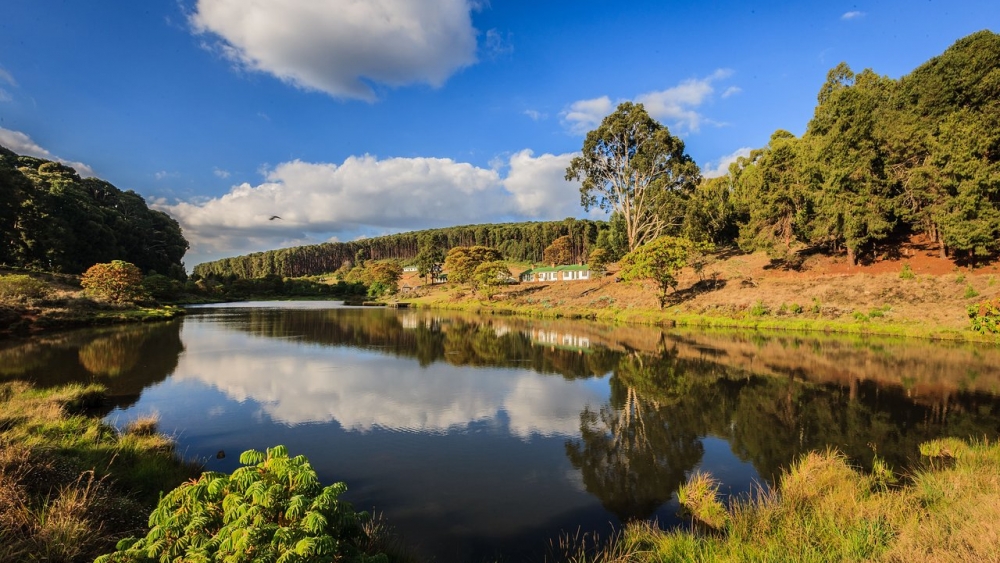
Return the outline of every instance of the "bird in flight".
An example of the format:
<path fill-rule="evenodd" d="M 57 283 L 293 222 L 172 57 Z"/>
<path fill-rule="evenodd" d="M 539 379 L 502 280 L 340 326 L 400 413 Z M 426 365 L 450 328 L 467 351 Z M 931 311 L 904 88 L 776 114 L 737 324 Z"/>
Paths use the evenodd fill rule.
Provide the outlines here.
<path fill-rule="evenodd" d="M 276 219 L 282 219 L 280 216 L 274 215 L 269 218 L 269 221 L 272 221 Z"/>

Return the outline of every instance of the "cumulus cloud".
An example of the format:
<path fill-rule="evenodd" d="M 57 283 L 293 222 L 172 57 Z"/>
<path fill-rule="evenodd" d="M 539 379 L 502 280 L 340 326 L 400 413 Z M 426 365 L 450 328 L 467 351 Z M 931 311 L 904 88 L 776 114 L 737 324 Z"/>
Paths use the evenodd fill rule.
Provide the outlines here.
<path fill-rule="evenodd" d="M 860 18 L 864 16 L 866 12 L 858 11 L 848 11 L 841 16 L 841 20 L 851 20 Z"/>
<path fill-rule="evenodd" d="M 501 176 L 500 167 L 484 168 L 443 158 L 379 158 L 369 155 L 348 157 L 342 164 L 290 161 L 265 171 L 265 181 L 257 186 L 245 183 L 232 187 L 226 195 L 206 200 L 169 203 L 161 200 L 152 204 L 177 218 L 192 246 L 187 261 L 193 265 L 203 260 L 261 250 L 326 241 L 333 237 L 343 240 L 366 234 L 381 234 L 461 224 L 531 219 L 561 219 L 580 212 L 577 182 L 567 182 L 563 176 L 572 154 L 535 156 L 529 149 L 509 157 L 506 177 Z M 283 220 L 269 221 L 274 214 Z"/>
<path fill-rule="evenodd" d="M 632 101 L 643 104 L 647 112 L 656 119 L 667 123 L 671 126 L 683 130 L 697 132 L 703 123 L 709 121 L 697 110 L 710 99 L 715 91 L 714 83 L 732 76 L 732 71 L 728 69 L 719 69 L 705 78 L 684 80 L 676 86 L 662 90 L 649 92 L 639 95 Z M 617 105 L 626 100 L 619 100 L 615 104 L 606 96 L 598 98 L 573 102 L 562 114 L 563 124 L 571 133 L 581 135 L 597 127 L 603 118 L 612 112 Z M 738 87 L 731 86 L 721 95 L 724 99 L 740 91 Z"/>
<path fill-rule="evenodd" d="M 742 92 L 742 88 L 735 86 L 730 86 L 722 93 L 721 98 L 725 99 Z"/>
<path fill-rule="evenodd" d="M 509 160 L 510 168 L 502 184 L 514 199 L 516 208 L 520 214 L 532 218 L 544 218 L 555 219 L 578 215 L 581 208 L 578 182 L 570 182 L 565 180 L 566 169 L 575 155 L 571 153 L 557 155 L 545 154 L 535 158 L 531 149 L 525 149 L 513 155 Z"/>
<path fill-rule="evenodd" d="M 456 71 L 476 62 L 476 30 L 472 25 L 470 12 L 475 7 L 467 0 L 433 0 L 418 2 L 407 0 L 341 0 L 322 2 L 311 0 L 287 0 L 280 2 L 233 0 L 199 0 L 189 20 L 196 33 L 215 35 L 222 53 L 241 67 L 271 74 L 288 83 L 307 90 L 321 91 L 336 97 L 375 100 L 374 83 L 392 87 L 421 82 L 438 88 Z"/>
<path fill-rule="evenodd" d="M 597 127 L 605 116 L 613 112 L 614 106 L 608 95 L 597 98 L 575 101 L 562 113 L 562 123 L 573 134 L 583 135 Z"/>
<path fill-rule="evenodd" d="M 748 147 L 742 147 L 731 153 L 721 157 L 717 160 L 710 162 L 702 172 L 703 177 L 708 178 L 720 177 L 728 174 L 729 166 L 739 158 L 749 156 L 752 149 Z"/>
<path fill-rule="evenodd" d="M 0 128 L 0 144 L 18 154 L 59 162 L 75 169 L 78 174 L 83 177 L 94 177 L 95 175 L 91 167 L 81 162 L 70 161 L 58 157 L 36 143 L 26 134 L 22 132 Z"/>

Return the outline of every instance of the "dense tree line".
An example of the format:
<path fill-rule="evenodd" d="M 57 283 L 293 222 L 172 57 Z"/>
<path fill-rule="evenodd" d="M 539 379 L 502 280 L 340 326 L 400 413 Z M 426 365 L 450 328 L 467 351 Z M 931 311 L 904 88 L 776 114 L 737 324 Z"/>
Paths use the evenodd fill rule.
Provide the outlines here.
<path fill-rule="evenodd" d="M 81 178 L 74 169 L 59 163 L 16 154 L 0 146 L 0 265 L 78 274 L 95 264 L 121 260 L 134 264 L 147 273 L 152 271 L 181 278 L 185 275 L 181 259 L 189 247 L 177 222 L 165 213 L 149 209 L 141 196 L 131 190 L 123 192 L 108 182 L 94 178 Z"/>
<path fill-rule="evenodd" d="M 791 258 L 799 248 L 818 247 L 834 252 L 846 251 L 852 261 L 871 256 L 914 233 L 924 233 L 941 243 L 942 253 L 970 262 L 993 256 L 1000 252 L 1000 35 L 985 30 L 966 37 L 898 81 L 867 70 L 855 74 L 844 62 L 832 69 L 820 90 L 814 115 L 801 138 L 781 129 L 773 134 L 768 145 L 733 164 L 728 175 L 701 183 L 690 201 L 685 229 L 690 237 L 718 242 L 737 241 L 742 250 L 766 250 L 775 258 Z"/>
<path fill-rule="evenodd" d="M 545 248 L 558 238 L 567 235 L 570 239 L 574 261 L 583 263 L 590 248 L 595 245 L 600 231 L 606 227 L 605 222 L 568 218 L 561 221 L 470 225 L 410 232 L 347 242 L 327 243 L 261 252 L 204 263 L 195 266 L 194 273 L 202 277 L 235 275 L 242 278 L 256 278 L 271 274 L 294 277 L 338 271 L 347 263 L 354 265 L 363 260 L 383 260 L 390 259 L 416 263 L 420 254 L 431 255 L 439 250 L 441 259 L 449 249 L 461 246 L 483 246 L 497 249 L 506 261 L 541 262 Z"/>

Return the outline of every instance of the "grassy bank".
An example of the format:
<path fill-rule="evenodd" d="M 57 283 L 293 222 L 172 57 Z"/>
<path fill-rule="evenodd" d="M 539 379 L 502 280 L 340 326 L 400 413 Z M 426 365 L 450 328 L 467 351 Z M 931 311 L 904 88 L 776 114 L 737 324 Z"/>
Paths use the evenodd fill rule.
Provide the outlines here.
<path fill-rule="evenodd" d="M 630 561 L 766 562 L 805 561 L 826 562 L 849 561 L 922 562 L 952 561 L 985 562 L 1000 560 L 1000 444 L 983 442 L 967 443 L 949 438 L 922 445 L 927 462 L 925 468 L 908 477 L 904 485 L 884 466 L 866 475 L 849 466 L 842 455 L 832 451 L 807 454 L 783 475 L 778 486 L 772 491 L 758 493 L 754 499 L 732 499 L 725 508 L 717 495 L 717 485 L 710 476 L 695 474 L 677 495 L 692 521 L 691 531 L 661 531 L 646 523 L 628 525 L 607 547 L 594 551 L 579 545 L 569 548 L 564 559 L 572 561 Z"/>
<path fill-rule="evenodd" d="M 109 303 L 86 297 L 80 287 L 78 277 L 60 274 L 0 271 L 0 335 L 26 336 L 35 333 L 80 327 L 127 323 L 147 322 L 173 319 L 185 313 L 181 307 L 169 306 Z"/>
<path fill-rule="evenodd" d="M 797 331 L 888 336 L 942 340 L 993 343 L 1000 344 L 1000 335 L 985 334 L 943 326 L 860 316 L 852 316 L 848 319 L 811 318 L 808 314 L 783 316 L 745 314 L 737 316 L 725 316 L 690 313 L 671 308 L 666 309 L 637 307 L 627 309 L 560 306 L 521 305 L 513 301 L 496 300 L 486 301 L 472 297 L 457 299 L 419 297 L 410 301 L 414 306 L 435 309 L 454 310 L 497 316 L 511 315 L 547 319 L 588 319 L 617 324 L 626 324 L 782 331 Z"/>
<path fill-rule="evenodd" d="M 156 432 L 155 419 L 138 420 L 121 432 L 105 424 L 88 411 L 102 403 L 104 395 L 102 387 L 74 385 L 41 391 L 21 382 L 0 382 L 0 561 L 47 561 L 62 562 L 91 561 L 98 555 L 112 550 L 118 539 L 143 532 L 149 512 L 162 491 L 168 491 L 199 472 L 200 467 L 180 461 L 175 454 L 172 442 Z"/>

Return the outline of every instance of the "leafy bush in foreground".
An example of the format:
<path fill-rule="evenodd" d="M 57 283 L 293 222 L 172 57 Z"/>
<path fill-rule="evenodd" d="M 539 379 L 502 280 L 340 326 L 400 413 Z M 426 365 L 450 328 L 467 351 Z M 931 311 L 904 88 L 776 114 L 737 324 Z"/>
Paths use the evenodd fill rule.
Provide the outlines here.
<path fill-rule="evenodd" d="M 150 530 L 145 538 L 119 541 L 117 552 L 97 558 L 96 563 L 172 561 L 201 562 L 219 561 L 234 562 L 266 561 L 280 563 L 307 562 L 365 562 L 386 561 L 386 556 L 365 554 L 359 547 L 366 538 L 362 525 L 369 515 L 363 512 L 355 513 L 349 503 L 336 499 L 347 487 L 342 483 L 322 487 L 315 472 L 304 456 L 289 457 L 285 446 L 277 446 L 264 452 L 250 450 L 239 456 L 242 466 L 229 475 L 210 472 L 173 490 L 163 498 L 149 519 Z"/>
<path fill-rule="evenodd" d="M 1000 298 L 993 299 L 980 302 L 968 307 L 967 311 L 970 318 L 973 330 L 984 334 L 989 333 L 1000 334 Z"/>

